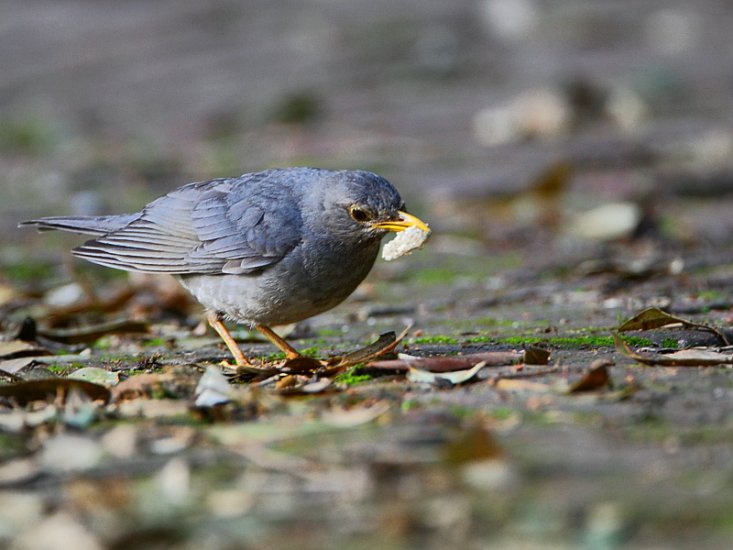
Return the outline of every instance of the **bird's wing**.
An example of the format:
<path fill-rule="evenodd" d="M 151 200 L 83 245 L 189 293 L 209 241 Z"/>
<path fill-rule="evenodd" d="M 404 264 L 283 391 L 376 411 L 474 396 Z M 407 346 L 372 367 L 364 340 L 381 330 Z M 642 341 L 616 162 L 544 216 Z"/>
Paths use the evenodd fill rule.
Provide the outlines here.
<path fill-rule="evenodd" d="M 84 234 L 100 235 L 104 235 L 126 226 L 131 222 L 140 217 L 140 213 L 134 214 L 111 215 L 105 216 L 61 216 L 47 217 L 21 222 L 18 227 L 29 226 L 35 226 L 40 231 L 58 230 Z"/>
<path fill-rule="evenodd" d="M 75 255 L 101 265 L 131 271 L 178 274 L 211 273 L 249 273 L 276 263 L 300 241 L 299 219 L 297 205 L 280 199 L 287 190 L 275 185 L 261 185 L 257 179 L 244 177 L 235 179 L 217 180 L 184 186 L 150 203 L 143 211 L 140 217 L 121 229 L 87 242 L 73 251 Z"/>

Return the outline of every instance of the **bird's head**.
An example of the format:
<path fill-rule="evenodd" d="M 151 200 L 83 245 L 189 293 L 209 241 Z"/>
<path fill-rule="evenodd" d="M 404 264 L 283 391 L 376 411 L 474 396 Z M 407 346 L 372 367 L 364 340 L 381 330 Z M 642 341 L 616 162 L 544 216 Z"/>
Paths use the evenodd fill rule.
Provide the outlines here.
<path fill-rule="evenodd" d="M 320 223 L 333 235 L 348 241 L 354 240 L 361 242 L 378 240 L 389 232 L 400 232 L 413 226 L 425 231 L 429 231 L 428 226 L 421 220 L 405 211 L 405 205 L 399 193 L 389 181 L 373 173 L 364 171 L 345 171 L 329 172 L 323 171 L 324 180 L 314 194 L 318 196 L 319 211 L 318 215 Z"/>

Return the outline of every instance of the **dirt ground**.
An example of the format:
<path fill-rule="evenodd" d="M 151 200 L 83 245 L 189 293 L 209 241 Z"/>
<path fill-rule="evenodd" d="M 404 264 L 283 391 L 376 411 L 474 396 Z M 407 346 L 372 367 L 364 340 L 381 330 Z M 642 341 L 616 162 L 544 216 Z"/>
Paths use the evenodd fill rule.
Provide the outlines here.
<path fill-rule="evenodd" d="M 483 0 L 315 2 L 103 2 L 38 0 L 5 2 L 0 26 L 0 383 L 0 541 L 9 548 L 376 548 L 729 548 L 733 540 L 733 169 L 731 7 L 725 2 Z M 412 328 L 396 348 L 403 362 L 384 356 L 341 369 L 291 372 L 289 376 L 216 375 L 227 351 L 201 323 L 201 311 L 170 279 L 123 275 L 70 260 L 68 251 L 79 238 L 16 229 L 17 222 L 38 215 L 134 211 L 159 194 L 184 183 L 278 166 L 303 165 L 377 170 L 402 190 L 410 208 L 434 229 L 425 248 L 395 262 L 379 262 L 365 283 L 340 307 L 285 331 L 296 348 L 317 359 L 342 356 L 392 331 Z M 283 362 L 271 345 L 240 327 L 234 332 L 244 351 L 272 366 Z M 649 313 L 642 330 L 624 330 L 623 322 L 654 307 L 676 318 Z"/>

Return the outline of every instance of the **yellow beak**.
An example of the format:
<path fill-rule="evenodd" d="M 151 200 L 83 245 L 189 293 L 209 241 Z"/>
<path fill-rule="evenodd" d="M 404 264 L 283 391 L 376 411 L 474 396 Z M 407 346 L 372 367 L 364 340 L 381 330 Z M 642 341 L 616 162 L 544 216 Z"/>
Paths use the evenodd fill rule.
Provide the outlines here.
<path fill-rule="evenodd" d="M 412 215 L 402 211 L 398 211 L 398 219 L 394 220 L 389 220 L 373 223 L 373 227 L 396 232 L 400 232 L 412 227 L 416 227 L 421 230 L 426 232 L 430 232 L 430 229 L 428 225 L 418 218 Z"/>

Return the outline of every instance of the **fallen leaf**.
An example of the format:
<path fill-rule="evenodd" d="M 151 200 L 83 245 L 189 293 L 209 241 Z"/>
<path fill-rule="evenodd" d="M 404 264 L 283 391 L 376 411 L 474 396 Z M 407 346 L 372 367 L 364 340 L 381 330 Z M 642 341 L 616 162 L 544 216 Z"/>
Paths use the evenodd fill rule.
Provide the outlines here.
<path fill-rule="evenodd" d="M 308 377 L 301 375 L 290 375 L 280 379 L 276 385 L 276 392 L 281 395 L 290 395 L 313 394 L 320 393 L 332 386 L 332 379 L 325 377 L 315 379 L 312 377 Z"/>
<path fill-rule="evenodd" d="M 4 283 L 0 283 L 0 307 L 7 304 L 16 298 L 17 294 L 14 288 Z"/>
<path fill-rule="evenodd" d="M 525 352 L 488 352 L 456 356 L 414 357 L 401 353 L 398 359 L 369 362 L 366 367 L 385 370 L 406 371 L 412 366 L 433 372 L 452 372 L 469 368 L 480 362 L 484 362 L 486 366 L 503 366 L 523 363 L 525 359 Z"/>
<path fill-rule="evenodd" d="M 2 375 L 14 381 L 19 381 L 23 379 L 15 374 L 26 368 L 32 366 L 38 363 L 36 357 L 22 357 L 20 358 L 4 360 L 0 361 L 0 370 Z"/>
<path fill-rule="evenodd" d="M 454 385 L 463 383 L 474 377 L 480 370 L 486 366 L 486 362 L 480 362 L 469 369 L 457 371 L 445 372 L 431 372 L 418 367 L 410 366 L 407 375 L 407 379 L 412 382 L 435 384 L 439 384 L 444 381 L 449 382 Z M 401 354 L 401 358 L 409 357 Z M 408 359 L 408 364 L 411 362 Z"/>
<path fill-rule="evenodd" d="M 0 397 L 23 406 L 33 401 L 43 400 L 52 401 L 59 397 L 65 399 L 71 390 L 78 390 L 93 400 L 100 400 L 106 403 L 110 400 L 110 391 L 103 386 L 89 382 L 65 378 L 49 378 L 43 379 L 24 381 L 0 386 Z"/>
<path fill-rule="evenodd" d="M 336 427 L 345 428 L 350 428 L 362 425 L 370 422 L 385 413 L 390 409 L 390 404 L 386 401 L 379 401 L 366 406 L 360 406 L 347 409 L 336 407 L 325 411 L 321 413 L 321 420 L 325 423 Z"/>
<path fill-rule="evenodd" d="M 712 326 L 694 322 L 678 317 L 672 315 L 656 307 L 646 309 L 624 322 L 617 328 L 617 332 L 623 332 L 637 330 L 650 330 L 667 326 L 680 324 L 685 327 L 712 333 L 719 337 L 725 345 L 730 345 L 728 338 L 723 332 Z"/>
<path fill-rule="evenodd" d="M 0 342 L 0 359 L 8 359 L 31 356 L 47 355 L 50 353 L 44 348 L 40 347 L 33 343 L 20 340 L 11 340 L 13 341 Z"/>
<path fill-rule="evenodd" d="M 456 437 L 445 445 L 442 454 L 445 461 L 451 464 L 464 464 L 468 462 L 481 461 L 501 458 L 503 455 L 503 451 L 495 439 L 487 429 L 480 425 L 473 425 L 463 431 Z"/>
<path fill-rule="evenodd" d="M 119 382 L 119 373 L 110 371 L 99 367 L 85 367 L 77 370 L 68 375 L 68 379 L 83 380 L 107 387 L 111 387 L 117 385 Z"/>
<path fill-rule="evenodd" d="M 280 371 L 283 371 L 296 374 L 301 374 L 314 373 L 323 368 L 323 363 L 316 359 L 306 356 L 300 356 L 293 359 L 287 359 L 280 367 Z"/>
<path fill-rule="evenodd" d="M 156 475 L 153 479 L 156 486 L 157 492 L 163 500 L 170 504 L 177 506 L 181 506 L 185 504 L 190 495 L 191 483 L 191 473 L 189 464 L 180 457 L 175 457 L 170 460 Z"/>
<path fill-rule="evenodd" d="M 593 363 L 589 370 L 578 380 L 569 387 L 567 391 L 569 394 L 593 391 L 605 388 L 611 388 L 612 384 L 607 367 L 613 365 L 613 361 L 602 359 Z"/>
<path fill-rule="evenodd" d="M 410 323 L 398 336 L 393 331 L 380 335 L 375 342 L 346 355 L 333 357 L 327 360 L 319 360 L 305 356 L 287 360 L 277 368 L 271 367 L 237 367 L 237 374 L 255 375 L 255 381 L 265 384 L 269 384 L 269 378 L 283 373 L 298 374 L 315 374 L 325 377 L 333 376 L 351 366 L 363 363 L 392 352 L 408 333 L 412 326 Z M 282 384 L 282 379 L 278 378 L 279 383 Z"/>
<path fill-rule="evenodd" d="M 93 533 L 90 529 L 69 513 L 58 511 L 44 517 L 31 527 L 20 533 L 12 540 L 14 548 L 59 548 L 61 543 L 68 548 L 88 550 L 102 550 L 105 546 Z"/>
<path fill-rule="evenodd" d="M 531 345 L 524 350 L 524 363 L 528 365 L 548 365 L 551 353 L 547 348 Z"/>
<path fill-rule="evenodd" d="M 97 408 L 91 399 L 85 394 L 73 387 L 68 393 L 64 405 L 62 413 L 62 418 L 65 425 L 79 429 L 83 429 L 89 426 L 97 417 Z"/>
<path fill-rule="evenodd" d="M 496 389 L 502 391 L 516 391 L 521 392 L 544 393 L 552 391 L 552 387 L 547 384 L 520 379 L 508 378 L 503 378 L 496 381 L 495 384 Z"/>
<path fill-rule="evenodd" d="M 665 354 L 633 351 L 621 338 L 618 334 L 614 333 L 613 337 L 616 345 L 616 351 L 643 364 L 653 366 L 690 367 L 702 367 L 724 365 L 733 365 L 733 355 L 713 351 L 693 349 L 683 350 L 668 354 Z"/>
<path fill-rule="evenodd" d="M 68 433 L 62 433 L 53 436 L 44 441 L 38 459 L 39 465 L 45 470 L 51 472 L 72 472 L 88 470 L 99 464 L 103 456 L 103 450 L 100 444 L 92 438 L 81 435 Z"/>
<path fill-rule="evenodd" d="M 37 460 L 29 458 L 17 458 L 0 463 L 0 486 L 5 486 L 24 483 L 38 477 L 40 470 Z"/>
<path fill-rule="evenodd" d="M 130 399 L 115 404 L 113 408 L 120 417 L 125 418 L 145 418 L 150 419 L 180 417 L 189 414 L 190 403 L 180 399 Z"/>
<path fill-rule="evenodd" d="M 22 357 L 15 359 L 0 360 L 0 371 L 6 374 L 13 375 L 28 367 L 44 364 L 82 363 L 95 362 L 99 360 L 93 356 L 84 354 L 71 354 L 69 355 L 40 355 Z M 22 378 L 16 376 L 15 378 L 19 380 Z"/>
<path fill-rule="evenodd" d="M 228 402 L 229 398 L 230 385 L 228 380 L 219 368 L 214 366 L 208 366 L 206 370 L 199 380 L 194 393 L 196 398 L 195 403 L 195 407 L 211 407 Z"/>
<path fill-rule="evenodd" d="M 0 494 L 0 517 L 3 523 L 6 527 L 4 528 L 6 540 L 10 541 L 10 537 L 22 530 L 32 528 L 40 522 L 47 512 L 47 505 L 43 496 L 37 492 L 26 492 L 4 491 Z"/>
<path fill-rule="evenodd" d="M 642 208 L 634 202 L 609 202 L 600 206 L 579 214 L 571 225 L 570 230 L 573 234 L 587 240 L 606 241 L 615 240 L 631 236 L 641 222 L 643 214 Z"/>
<path fill-rule="evenodd" d="M 405 327 L 405 328 L 398 336 L 393 332 L 384 333 L 373 343 L 365 347 L 345 355 L 332 364 L 329 361 L 329 367 L 341 369 L 361 363 L 365 363 L 383 355 L 393 352 L 396 347 L 406 336 L 412 328 L 412 322 Z"/>
<path fill-rule="evenodd" d="M 82 343 L 87 344 L 95 342 L 104 336 L 112 334 L 145 333 L 149 332 L 149 325 L 145 322 L 126 319 L 122 319 L 101 324 L 62 330 L 44 330 L 38 329 L 38 335 L 54 341 L 66 344 L 75 344 Z"/>
<path fill-rule="evenodd" d="M 36 427 L 49 422 L 56 421 L 58 416 L 58 409 L 53 405 L 48 405 L 38 410 L 32 411 L 28 411 L 21 409 L 17 409 L 5 411 L 0 415 L 0 430 L 6 432 L 17 433 L 29 427 Z"/>
<path fill-rule="evenodd" d="M 145 396 L 150 396 L 164 389 L 164 383 L 172 381 L 175 376 L 171 373 L 147 373 L 130 377 L 112 388 L 112 396 L 115 401 L 126 399 L 132 399 Z"/>
<path fill-rule="evenodd" d="M 100 299 L 95 297 L 87 298 L 76 302 L 72 305 L 54 308 L 50 308 L 44 315 L 44 320 L 50 324 L 55 325 L 70 320 L 74 320 L 79 314 L 91 311 L 102 312 L 109 312 L 118 310 L 133 298 L 138 290 L 130 285 L 116 291 L 108 297 Z"/>

